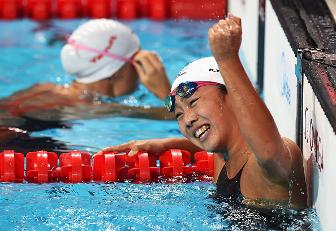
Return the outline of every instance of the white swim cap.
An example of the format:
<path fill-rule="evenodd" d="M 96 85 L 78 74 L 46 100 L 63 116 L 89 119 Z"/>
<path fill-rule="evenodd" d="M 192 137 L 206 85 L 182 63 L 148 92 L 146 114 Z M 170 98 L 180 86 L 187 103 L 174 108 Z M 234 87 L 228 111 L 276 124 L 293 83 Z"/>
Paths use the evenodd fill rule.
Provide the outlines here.
<path fill-rule="evenodd" d="M 173 83 L 171 89 L 171 93 L 173 92 L 175 88 L 177 88 L 179 84 L 186 82 L 205 82 L 203 81 L 217 83 L 225 85 L 223 78 L 220 73 L 219 70 L 218 65 L 214 57 L 206 57 L 197 60 L 189 64 L 184 68 L 180 72 Z"/>
<path fill-rule="evenodd" d="M 85 83 L 91 83 L 110 77 L 120 69 L 126 61 L 132 57 L 140 48 L 139 40 L 137 36 L 133 33 L 131 29 L 124 25 L 114 20 L 104 19 L 94 19 L 96 20 L 91 20 L 80 26 L 73 32 L 69 39 L 67 44 L 62 48 L 61 55 L 61 59 L 63 67 L 68 74 L 75 75 L 78 82 Z"/>

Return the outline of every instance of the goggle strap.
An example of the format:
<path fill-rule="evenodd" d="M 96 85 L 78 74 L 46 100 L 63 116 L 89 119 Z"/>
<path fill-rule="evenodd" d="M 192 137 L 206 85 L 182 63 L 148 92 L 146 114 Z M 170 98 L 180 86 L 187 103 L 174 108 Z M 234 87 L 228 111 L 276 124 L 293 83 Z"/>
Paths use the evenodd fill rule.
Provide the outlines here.
<path fill-rule="evenodd" d="M 91 52 L 106 56 L 123 62 L 131 62 L 131 59 L 115 54 L 109 52 L 103 51 L 91 47 L 85 46 L 87 45 L 77 43 L 76 41 L 72 39 L 68 39 L 67 42 L 70 45 L 74 46 L 75 48 Z"/>

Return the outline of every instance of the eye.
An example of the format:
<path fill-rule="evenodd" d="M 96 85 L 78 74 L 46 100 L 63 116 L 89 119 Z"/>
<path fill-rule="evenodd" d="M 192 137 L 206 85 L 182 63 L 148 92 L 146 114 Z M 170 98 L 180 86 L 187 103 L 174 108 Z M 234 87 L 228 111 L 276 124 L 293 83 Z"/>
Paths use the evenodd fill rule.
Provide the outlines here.
<path fill-rule="evenodd" d="M 194 106 L 198 100 L 200 98 L 195 98 L 193 99 L 189 102 L 190 107 L 191 106 Z"/>
<path fill-rule="evenodd" d="M 178 120 L 182 117 L 183 113 L 179 112 L 175 113 L 175 117 L 177 121 Z"/>

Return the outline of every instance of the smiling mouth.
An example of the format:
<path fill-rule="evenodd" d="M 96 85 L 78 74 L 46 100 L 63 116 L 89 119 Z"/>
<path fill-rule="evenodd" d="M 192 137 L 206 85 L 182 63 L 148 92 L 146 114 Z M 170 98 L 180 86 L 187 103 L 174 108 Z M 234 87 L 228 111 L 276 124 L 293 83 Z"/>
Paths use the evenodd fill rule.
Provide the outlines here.
<path fill-rule="evenodd" d="M 195 137 L 199 139 L 203 139 L 202 138 L 206 132 L 210 129 L 210 126 L 208 125 L 204 125 L 202 126 L 195 131 L 194 136 Z"/>

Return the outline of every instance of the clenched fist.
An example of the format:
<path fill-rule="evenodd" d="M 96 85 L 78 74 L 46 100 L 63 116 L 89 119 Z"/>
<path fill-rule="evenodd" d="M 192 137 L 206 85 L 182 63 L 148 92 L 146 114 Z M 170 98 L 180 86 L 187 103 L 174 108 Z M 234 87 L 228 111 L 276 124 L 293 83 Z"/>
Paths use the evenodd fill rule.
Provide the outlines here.
<path fill-rule="evenodd" d="M 208 32 L 209 43 L 211 51 L 217 62 L 219 62 L 228 59 L 237 58 L 242 38 L 242 33 L 241 22 L 240 18 L 236 17 L 231 14 L 230 13 L 226 19 L 221 20 L 210 28 Z"/>

